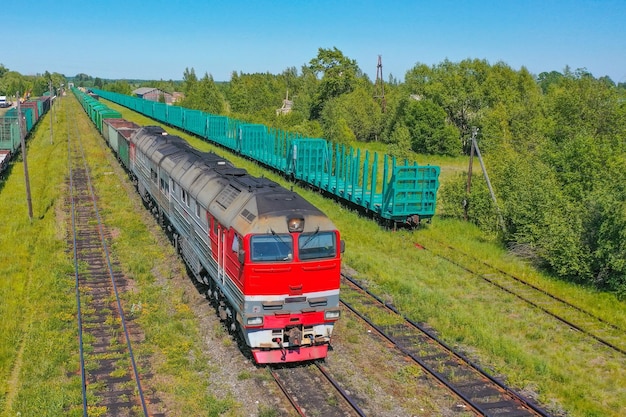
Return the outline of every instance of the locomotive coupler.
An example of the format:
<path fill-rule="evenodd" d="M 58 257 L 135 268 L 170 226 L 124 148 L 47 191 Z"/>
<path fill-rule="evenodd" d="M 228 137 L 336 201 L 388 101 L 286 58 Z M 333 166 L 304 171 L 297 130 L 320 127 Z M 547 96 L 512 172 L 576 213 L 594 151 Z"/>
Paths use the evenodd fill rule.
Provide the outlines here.
<path fill-rule="evenodd" d="M 294 327 L 289 330 L 288 334 L 289 338 L 290 346 L 300 346 L 301 344 L 302 336 L 302 332 L 299 328 L 295 327 Z"/>

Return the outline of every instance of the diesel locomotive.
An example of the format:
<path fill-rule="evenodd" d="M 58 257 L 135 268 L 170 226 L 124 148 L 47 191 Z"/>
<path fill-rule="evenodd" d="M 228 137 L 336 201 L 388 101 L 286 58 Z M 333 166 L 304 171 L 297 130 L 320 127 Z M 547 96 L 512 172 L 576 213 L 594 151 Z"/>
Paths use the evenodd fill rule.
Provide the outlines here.
<path fill-rule="evenodd" d="M 194 278 L 216 307 L 218 313 L 230 331 L 240 334 L 257 363 L 280 363 L 312 360 L 326 357 L 334 326 L 340 315 L 339 296 L 341 257 L 344 247 L 339 231 L 326 215 L 299 195 L 266 178 L 254 177 L 216 154 L 197 150 L 180 137 L 168 134 L 162 127 L 151 126 L 142 127 L 119 118 L 103 120 L 100 129 L 107 142 L 127 169 L 147 207 L 153 212 L 170 237 Z M 84 107 L 90 103 L 77 89 L 76 94 Z"/>

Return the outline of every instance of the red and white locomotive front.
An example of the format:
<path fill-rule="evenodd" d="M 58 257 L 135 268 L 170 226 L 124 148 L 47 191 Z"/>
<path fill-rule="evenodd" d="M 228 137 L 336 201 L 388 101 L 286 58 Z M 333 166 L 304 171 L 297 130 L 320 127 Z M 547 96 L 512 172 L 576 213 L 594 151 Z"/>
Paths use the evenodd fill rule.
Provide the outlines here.
<path fill-rule="evenodd" d="M 252 231 L 241 238 L 239 253 L 243 271 L 243 306 L 237 319 L 257 363 L 275 363 L 311 360 L 325 357 L 330 343 L 334 324 L 339 317 L 339 294 L 342 244 L 338 230 L 323 213 L 292 192 L 286 192 L 277 198 L 275 194 L 268 196 L 258 195 L 256 199 L 258 218 Z"/>
<path fill-rule="evenodd" d="M 136 178 L 138 191 L 166 228 L 196 281 L 207 287 L 207 294 L 217 305 L 220 316 L 231 330 L 239 329 L 258 363 L 293 362 L 322 358 L 326 356 L 334 324 L 339 317 L 340 258 L 342 249 L 339 232 L 330 220 L 318 209 L 297 194 L 268 179 L 251 176 L 217 155 L 194 150 L 183 139 L 168 135 L 159 127 L 143 127 L 130 140 L 130 169 Z"/>

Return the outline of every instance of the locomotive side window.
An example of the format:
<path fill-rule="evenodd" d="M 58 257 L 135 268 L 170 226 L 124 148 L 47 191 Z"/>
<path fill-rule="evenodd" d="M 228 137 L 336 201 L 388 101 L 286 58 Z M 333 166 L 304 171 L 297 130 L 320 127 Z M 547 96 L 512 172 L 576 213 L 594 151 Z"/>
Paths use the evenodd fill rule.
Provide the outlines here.
<path fill-rule="evenodd" d="M 160 181 L 160 187 L 163 193 L 168 194 L 169 192 L 169 183 L 163 178 L 161 178 Z"/>
<path fill-rule="evenodd" d="M 189 207 L 189 196 L 186 190 L 185 190 L 181 188 L 181 198 L 183 202 L 184 202 L 187 207 Z"/>
<path fill-rule="evenodd" d="M 240 243 L 240 237 L 236 234 L 234 234 L 233 238 L 232 247 L 232 251 L 238 253 L 242 245 Z"/>
<path fill-rule="evenodd" d="M 251 238 L 251 261 L 288 261 L 293 259 L 293 240 L 291 235 L 287 234 L 274 234 L 270 235 L 256 235 Z"/>
<path fill-rule="evenodd" d="M 332 232 L 316 232 L 312 233 L 301 233 L 298 239 L 299 259 L 305 260 L 334 257 L 336 254 L 336 235 Z"/>

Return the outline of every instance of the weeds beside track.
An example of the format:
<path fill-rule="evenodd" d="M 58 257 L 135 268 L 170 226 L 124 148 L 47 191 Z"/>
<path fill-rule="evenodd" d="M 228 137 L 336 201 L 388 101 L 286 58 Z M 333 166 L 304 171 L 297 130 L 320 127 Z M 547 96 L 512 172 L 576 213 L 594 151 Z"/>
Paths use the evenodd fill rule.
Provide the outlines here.
<path fill-rule="evenodd" d="M 106 415 L 114 416 L 149 415 L 131 342 L 131 336 L 120 298 L 119 291 L 124 289 L 124 278 L 112 264 L 107 243 L 106 232 L 100 216 L 88 166 L 77 125 L 75 121 L 68 124 L 69 200 L 72 222 L 71 226 L 76 284 L 76 295 L 78 310 L 78 328 L 80 349 L 83 408 L 84 417 L 88 415 L 88 407 L 104 407 Z M 76 120 L 76 108 L 69 112 L 69 118 Z M 92 401 L 88 400 L 87 386 L 89 382 L 89 393 Z"/>

